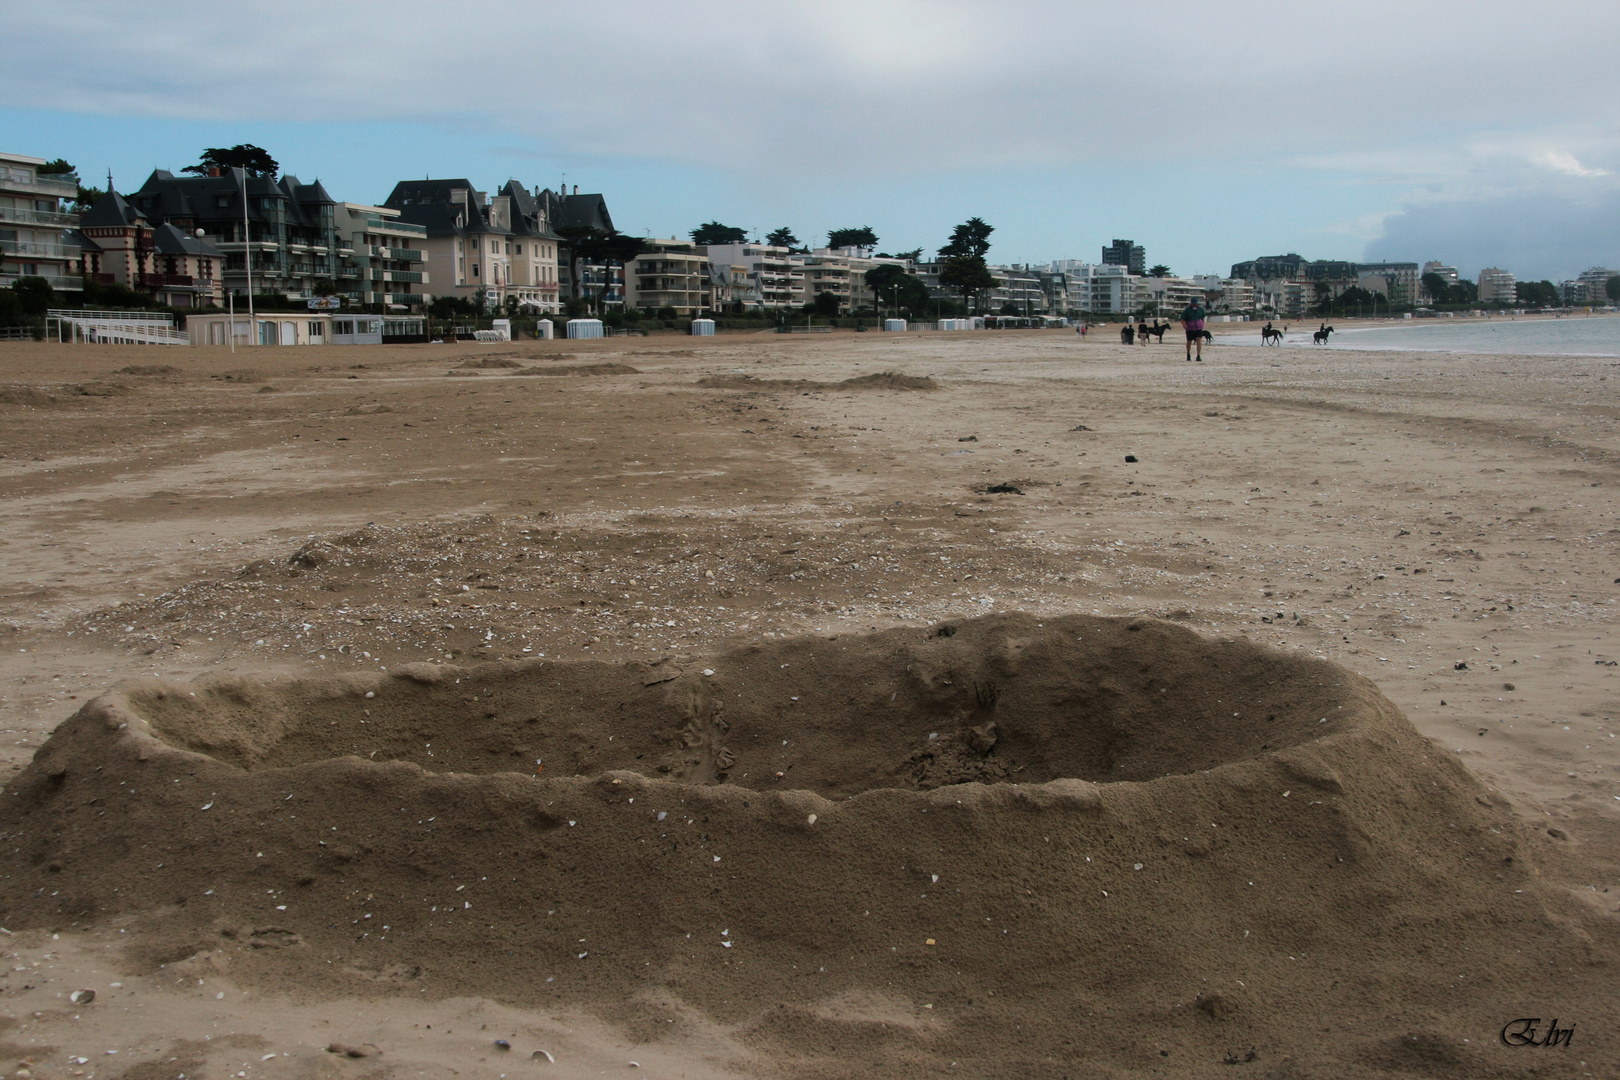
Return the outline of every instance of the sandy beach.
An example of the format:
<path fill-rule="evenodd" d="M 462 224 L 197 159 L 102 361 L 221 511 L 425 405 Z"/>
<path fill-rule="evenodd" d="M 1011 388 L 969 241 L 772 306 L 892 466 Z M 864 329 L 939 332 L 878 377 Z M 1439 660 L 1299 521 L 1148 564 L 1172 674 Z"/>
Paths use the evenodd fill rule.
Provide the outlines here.
<path fill-rule="evenodd" d="M 1620 957 L 1620 585 L 1615 360 L 1268 349 L 1229 341 L 1259 327 L 1223 324 L 1202 365 L 1183 362 L 1181 341 L 1139 348 L 1069 331 L 672 337 L 373 348 L 191 349 L 0 344 L 0 828 L 1 1066 L 33 1077 L 942 1076 L 1576 1077 L 1614 1075 L 1620 1058 L 1613 970 Z M 1503 1028 L 1524 1017 L 1575 1029 L 1566 1046 L 1513 1046 Z"/>

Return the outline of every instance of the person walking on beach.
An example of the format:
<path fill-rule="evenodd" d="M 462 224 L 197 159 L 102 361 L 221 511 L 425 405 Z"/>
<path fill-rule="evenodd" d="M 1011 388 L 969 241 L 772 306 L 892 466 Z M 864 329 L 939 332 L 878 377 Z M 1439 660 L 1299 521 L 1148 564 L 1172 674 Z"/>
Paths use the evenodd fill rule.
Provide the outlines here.
<path fill-rule="evenodd" d="M 1180 320 L 1185 330 L 1187 355 L 1186 359 L 1190 362 L 1194 360 L 1194 351 L 1195 345 L 1197 352 L 1196 360 L 1200 363 L 1206 314 L 1200 299 L 1194 297 L 1180 315 Z"/>

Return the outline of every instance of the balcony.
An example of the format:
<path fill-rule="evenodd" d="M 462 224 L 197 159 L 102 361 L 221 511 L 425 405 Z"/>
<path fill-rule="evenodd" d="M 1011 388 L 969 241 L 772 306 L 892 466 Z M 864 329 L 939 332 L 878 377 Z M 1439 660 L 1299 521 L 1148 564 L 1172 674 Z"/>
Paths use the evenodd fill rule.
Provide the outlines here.
<path fill-rule="evenodd" d="M 0 207 L 0 222 L 8 222 L 20 224 L 63 228 L 78 227 L 78 215 L 73 214 L 6 207 Z"/>
<path fill-rule="evenodd" d="M 360 278 L 362 271 L 357 267 L 341 266 L 336 269 L 336 276 L 339 278 Z"/>
<path fill-rule="evenodd" d="M 192 276 L 181 274 L 153 273 L 138 273 L 136 277 L 136 285 L 142 287 L 193 287 L 196 283 Z"/>
<path fill-rule="evenodd" d="M 60 292 L 81 292 L 84 287 L 83 278 L 77 275 L 67 276 L 44 274 L 20 274 L 13 270 L 0 269 L 0 287 L 9 287 L 11 283 L 21 277 L 41 278 L 54 290 Z"/>
<path fill-rule="evenodd" d="M 56 260 L 77 260 L 81 255 L 80 249 L 68 248 L 57 244 L 22 241 L 0 240 L 0 255 L 13 258 L 35 257 Z"/>
<path fill-rule="evenodd" d="M 12 179 L 0 179 L 0 189 L 21 192 L 39 196 L 71 199 L 76 197 L 78 188 L 77 177 L 73 174 L 49 174 L 53 177 L 65 175 L 72 178 L 66 180 L 37 176 L 31 181 Z"/>
<path fill-rule="evenodd" d="M 423 272 L 409 271 L 381 270 L 374 269 L 370 271 L 370 280 L 375 281 L 405 283 L 422 283 L 427 279 Z"/>

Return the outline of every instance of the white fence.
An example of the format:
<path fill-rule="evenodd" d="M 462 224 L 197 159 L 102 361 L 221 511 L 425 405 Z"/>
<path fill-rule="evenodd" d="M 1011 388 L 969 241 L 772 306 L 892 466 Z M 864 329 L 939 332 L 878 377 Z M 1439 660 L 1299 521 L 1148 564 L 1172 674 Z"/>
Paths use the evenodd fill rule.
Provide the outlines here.
<path fill-rule="evenodd" d="M 64 343 L 148 344 L 159 345 L 190 345 L 189 334 L 174 327 L 171 314 L 140 311 L 112 311 L 48 309 L 46 324 L 46 339 Z"/>

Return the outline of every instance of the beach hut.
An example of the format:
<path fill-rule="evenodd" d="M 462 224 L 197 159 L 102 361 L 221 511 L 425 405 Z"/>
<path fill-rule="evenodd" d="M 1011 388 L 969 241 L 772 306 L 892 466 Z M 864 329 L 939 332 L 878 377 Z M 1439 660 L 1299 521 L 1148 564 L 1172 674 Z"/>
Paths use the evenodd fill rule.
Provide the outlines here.
<path fill-rule="evenodd" d="M 593 319 L 582 318 L 578 319 L 570 319 L 566 324 L 566 334 L 568 339 L 600 338 L 604 337 L 604 327 L 601 319 Z"/>
<path fill-rule="evenodd" d="M 906 332 L 908 329 L 908 324 L 906 320 L 902 319 L 885 319 L 883 323 L 882 329 L 887 332 Z"/>
<path fill-rule="evenodd" d="M 691 320 L 691 328 L 690 332 L 692 336 L 714 336 L 715 332 L 715 321 L 712 319 L 700 319 Z"/>

